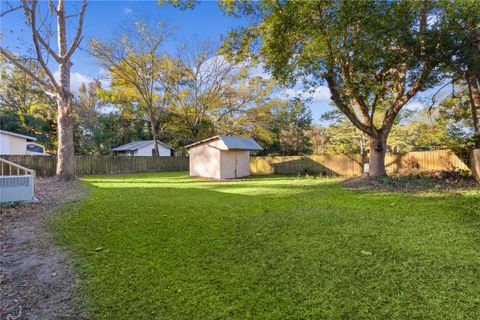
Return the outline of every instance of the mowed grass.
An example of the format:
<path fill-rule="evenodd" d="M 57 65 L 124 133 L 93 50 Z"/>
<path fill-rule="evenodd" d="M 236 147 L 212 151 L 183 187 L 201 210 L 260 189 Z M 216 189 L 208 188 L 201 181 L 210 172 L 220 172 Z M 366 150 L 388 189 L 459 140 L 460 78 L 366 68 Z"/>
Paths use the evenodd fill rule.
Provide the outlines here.
<path fill-rule="evenodd" d="M 480 319 L 480 194 L 476 192 L 449 194 L 400 194 L 361 192 L 342 189 L 338 180 L 272 176 L 222 182 L 188 178 L 184 173 L 160 173 L 116 176 L 87 177 L 82 180 L 92 189 L 89 198 L 72 208 L 53 224 L 56 235 L 72 254 L 82 281 L 82 295 L 88 319 Z"/>

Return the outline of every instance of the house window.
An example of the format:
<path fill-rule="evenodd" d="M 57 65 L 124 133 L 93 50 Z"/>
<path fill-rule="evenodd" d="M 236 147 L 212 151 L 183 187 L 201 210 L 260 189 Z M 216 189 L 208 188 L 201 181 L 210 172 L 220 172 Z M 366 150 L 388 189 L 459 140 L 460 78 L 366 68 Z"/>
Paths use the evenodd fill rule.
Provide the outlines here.
<path fill-rule="evenodd" d="M 43 153 L 44 151 L 43 147 L 35 144 L 27 144 L 26 148 L 27 150 L 27 151 L 39 153 Z"/>

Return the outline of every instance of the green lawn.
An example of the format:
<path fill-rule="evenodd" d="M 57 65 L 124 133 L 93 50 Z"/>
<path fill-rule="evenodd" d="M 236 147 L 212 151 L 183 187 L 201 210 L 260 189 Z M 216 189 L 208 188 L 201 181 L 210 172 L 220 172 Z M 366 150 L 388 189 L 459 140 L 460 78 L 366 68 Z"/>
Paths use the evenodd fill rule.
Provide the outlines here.
<path fill-rule="evenodd" d="M 359 192 L 342 189 L 338 180 L 272 176 L 225 182 L 209 181 L 189 178 L 183 173 L 163 173 L 114 176 L 88 177 L 82 179 L 92 190 L 89 198 L 74 207 L 52 224 L 59 241 L 69 249 L 77 265 L 83 285 L 81 291 L 89 319 L 478 319 L 480 315 L 480 193 L 470 192 L 451 194 L 400 194 Z"/>

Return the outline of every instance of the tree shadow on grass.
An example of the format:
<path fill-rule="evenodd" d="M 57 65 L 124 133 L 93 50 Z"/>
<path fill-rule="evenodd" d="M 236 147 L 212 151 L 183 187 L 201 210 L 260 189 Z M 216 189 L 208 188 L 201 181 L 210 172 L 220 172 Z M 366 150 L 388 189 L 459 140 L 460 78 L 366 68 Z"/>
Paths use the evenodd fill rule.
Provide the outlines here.
<path fill-rule="evenodd" d="M 169 318 L 246 318 L 252 314 L 273 315 L 277 309 L 288 310 L 288 318 L 301 318 L 314 303 L 317 307 L 311 316 L 326 319 L 330 314 L 362 314 L 372 316 L 372 310 L 378 310 L 377 317 L 385 317 L 401 310 L 406 317 L 440 317 L 447 312 L 460 314 L 465 305 L 474 306 L 475 300 L 456 290 L 458 286 L 470 287 L 475 279 L 471 268 L 458 268 L 459 261 L 470 266 L 475 259 L 461 254 L 474 246 L 465 236 L 471 233 L 456 223 L 477 223 L 456 221 L 455 216 L 461 216 L 462 208 L 474 205 L 475 198 L 461 199 L 462 207 L 458 207 L 458 198 L 441 196 L 434 199 L 429 196 L 363 193 L 342 189 L 336 180 L 300 185 L 291 184 L 295 179 L 261 177 L 257 180 L 228 183 L 194 180 L 186 187 L 175 187 L 173 182 L 144 188 L 134 178 L 131 185 L 122 182 L 121 187 L 108 188 L 119 181 L 103 180 L 90 180 L 93 196 L 80 211 L 65 221 L 63 230 L 70 246 L 75 247 L 88 284 L 89 310 L 100 318 L 121 318 L 133 313 L 142 319 L 153 315 Z M 425 295 L 446 297 L 440 306 L 434 300 L 422 300 L 423 309 L 431 313 L 418 313 L 418 286 Z M 387 302 L 377 297 L 396 295 L 401 290 L 402 296 Z M 457 257 L 452 261 L 443 252 L 457 250 Z M 240 194 L 227 192 L 238 188 L 251 188 Z M 463 300 L 461 307 L 449 302 Z M 273 191 L 264 194 L 255 189 Z M 435 208 L 442 213 L 435 217 Z M 288 190 L 293 193 L 274 193 Z M 449 281 L 454 276 L 457 283 Z"/>
<path fill-rule="evenodd" d="M 333 177 L 334 176 L 340 176 L 340 174 L 329 168 L 307 157 L 302 157 L 302 158 L 271 164 L 274 168 L 274 172 L 280 174 L 301 174 L 320 175 Z"/>

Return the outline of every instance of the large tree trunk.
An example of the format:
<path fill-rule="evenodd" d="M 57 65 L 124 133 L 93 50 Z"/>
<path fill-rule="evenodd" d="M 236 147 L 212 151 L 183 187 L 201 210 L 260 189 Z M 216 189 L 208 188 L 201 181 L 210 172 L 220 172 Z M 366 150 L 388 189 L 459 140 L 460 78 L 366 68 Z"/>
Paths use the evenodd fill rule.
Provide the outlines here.
<path fill-rule="evenodd" d="M 156 126 L 153 120 L 151 122 L 151 129 L 152 137 L 154 142 L 154 146 L 155 152 L 153 155 L 155 157 L 156 157 L 160 156 L 159 152 L 158 141 L 158 136 L 156 128 Z"/>
<path fill-rule="evenodd" d="M 369 140 L 370 144 L 369 167 L 369 171 L 368 176 L 374 179 L 377 179 L 382 176 L 386 176 L 385 163 L 385 155 L 387 146 L 386 143 L 386 136 L 380 135 L 376 137 L 369 136 Z"/>
<path fill-rule="evenodd" d="M 480 91 L 479 87 L 480 83 L 475 74 L 471 72 L 466 72 L 465 77 L 468 88 L 472 114 L 474 130 L 475 138 L 475 146 L 480 149 Z"/>
<path fill-rule="evenodd" d="M 58 180 L 70 180 L 75 178 L 75 161 L 74 154 L 73 131 L 71 99 L 70 97 L 57 97 L 58 114 L 57 119 L 58 123 L 57 128 L 58 139 L 56 176 Z"/>
<path fill-rule="evenodd" d="M 72 64 L 69 59 L 65 59 L 63 62 L 59 63 L 60 83 L 60 92 L 57 93 L 57 106 L 58 110 L 57 121 L 58 148 L 57 149 L 57 163 L 56 174 L 58 180 L 69 180 L 75 178 L 75 164 L 74 151 L 73 134 L 72 99 L 72 95 L 70 89 L 70 69 Z M 58 48 L 59 57 L 65 57 L 67 54 L 66 19 L 64 9 L 64 0 L 58 1 L 57 16 Z"/>

